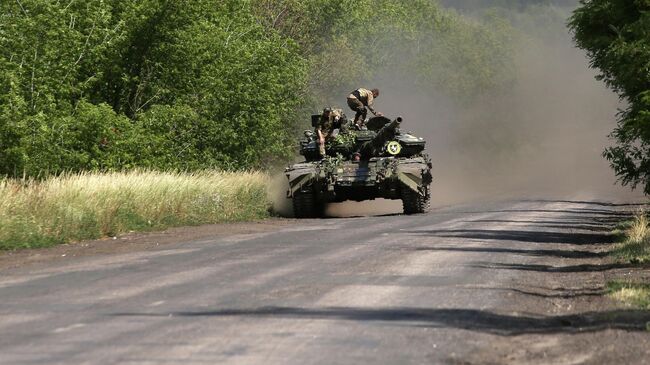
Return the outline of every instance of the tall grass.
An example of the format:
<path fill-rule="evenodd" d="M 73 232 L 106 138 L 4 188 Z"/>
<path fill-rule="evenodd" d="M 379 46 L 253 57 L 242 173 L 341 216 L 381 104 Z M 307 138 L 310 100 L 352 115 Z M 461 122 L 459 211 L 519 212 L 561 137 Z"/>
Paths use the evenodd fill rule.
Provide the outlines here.
<path fill-rule="evenodd" d="M 617 281 L 608 283 L 608 295 L 614 299 L 625 303 L 646 309 L 650 309 L 650 284 L 638 283 L 629 283 Z"/>
<path fill-rule="evenodd" d="M 0 181 L 0 249 L 33 248 L 74 241 L 114 235 L 130 231 L 157 230 L 172 226 L 205 224 L 210 223 L 259 219 L 267 216 L 270 205 L 266 190 L 270 180 L 266 174 L 255 172 L 230 172 L 170 173 L 147 171 L 133 171 L 135 172 L 98 174 L 92 173 L 70 174 L 41 181 L 4 179 Z"/>
<path fill-rule="evenodd" d="M 615 257 L 634 263 L 645 263 L 650 262 L 650 224 L 647 211 L 638 211 L 634 219 L 627 228 L 624 233 L 624 241 L 616 246 L 613 252 Z"/>
<path fill-rule="evenodd" d="M 619 259 L 634 263 L 645 264 L 650 262 L 650 223 L 647 210 L 642 210 L 637 212 L 633 220 L 625 225 L 623 232 L 623 241 L 617 245 L 613 251 L 613 255 Z M 650 284 L 642 282 L 624 281 L 608 282 L 608 295 L 612 298 L 630 305 L 646 309 L 650 309 Z M 650 321 L 646 325 L 646 329 L 650 332 Z"/>

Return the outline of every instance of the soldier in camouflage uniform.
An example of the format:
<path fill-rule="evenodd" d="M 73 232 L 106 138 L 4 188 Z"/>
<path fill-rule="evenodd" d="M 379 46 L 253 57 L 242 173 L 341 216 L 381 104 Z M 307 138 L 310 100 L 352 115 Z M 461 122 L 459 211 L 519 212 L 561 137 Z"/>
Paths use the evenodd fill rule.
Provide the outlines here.
<path fill-rule="evenodd" d="M 375 116 L 383 116 L 381 112 L 376 112 L 372 106 L 374 99 L 379 96 L 379 89 L 375 89 L 369 90 L 364 88 L 360 88 L 353 91 L 347 98 L 348 105 L 352 110 L 356 112 L 353 124 L 358 129 L 362 128 L 367 114 L 367 110 L 370 110 Z"/>
<path fill-rule="evenodd" d="M 341 109 L 325 108 L 319 120 L 316 130 L 317 136 L 318 134 L 319 149 L 321 157 L 326 157 L 325 143 L 333 137 L 333 133 L 334 129 L 341 128 L 342 123 L 345 119 Z"/>

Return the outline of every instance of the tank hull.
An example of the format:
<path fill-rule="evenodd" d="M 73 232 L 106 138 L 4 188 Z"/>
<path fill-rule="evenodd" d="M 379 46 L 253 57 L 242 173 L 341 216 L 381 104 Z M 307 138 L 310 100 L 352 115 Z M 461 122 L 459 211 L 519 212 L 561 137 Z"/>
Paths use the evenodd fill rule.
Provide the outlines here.
<path fill-rule="evenodd" d="M 400 199 L 404 201 L 404 210 L 405 214 L 422 213 L 428 210 L 430 195 L 430 184 L 432 180 L 431 169 L 431 160 L 425 155 L 414 157 L 374 157 L 367 160 L 354 161 L 331 158 L 292 165 L 285 172 L 289 182 L 288 198 L 294 198 L 294 211 L 297 217 L 313 217 L 321 215 L 327 203 L 349 201 L 358 201 L 373 200 L 378 198 L 391 199 Z"/>

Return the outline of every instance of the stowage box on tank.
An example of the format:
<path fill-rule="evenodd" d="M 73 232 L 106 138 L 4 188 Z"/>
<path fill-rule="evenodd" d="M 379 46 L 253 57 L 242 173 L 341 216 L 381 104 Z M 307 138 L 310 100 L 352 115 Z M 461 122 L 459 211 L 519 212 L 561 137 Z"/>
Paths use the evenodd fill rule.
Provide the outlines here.
<path fill-rule="evenodd" d="M 326 145 L 327 156 L 321 157 L 319 151 L 318 140 L 313 132 L 307 130 L 300 146 L 300 152 L 305 158 L 304 162 L 291 165 L 284 171 L 289 181 L 288 197 L 293 198 L 294 215 L 299 218 L 318 217 L 322 216 L 328 203 L 350 200 L 361 201 L 379 198 L 402 199 L 404 214 L 424 213 L 430 209 L 430 185 L 432 181 L 432 164 L 425 152 L 425 139 L 401 131 L 402 118 L 390 119 L 383 117 L 375 117 L 367 121 L 367 130 L 357 131 L 350 128 L 342 128 L 338 135 Z"/>

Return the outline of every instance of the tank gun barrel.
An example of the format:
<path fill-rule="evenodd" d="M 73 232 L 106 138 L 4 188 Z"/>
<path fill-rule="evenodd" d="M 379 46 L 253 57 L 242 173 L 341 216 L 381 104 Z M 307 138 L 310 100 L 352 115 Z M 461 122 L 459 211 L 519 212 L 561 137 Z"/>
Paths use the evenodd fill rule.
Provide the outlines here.
<path fill-rule="evenodd" d="M 377 133 L 377 134 L 370 142 L 374 150 L 378 150 L 382 148 L 386 143 L 394 137 L 397 130 L 402 122 L 402 117 L 397 117 L 391 122 L 382 127 Z"/>
<path fill-rule="evenodd" d="M 373 138 L 362 146 L 361 151 L 362 155 L 366 157 L 377 155 L 382 148 L 389 140 L 393 139 L 397 130 L 401 124 L 403 120 L 401 116 L 396 118 L 392 121 L 381 128 Z"/>

